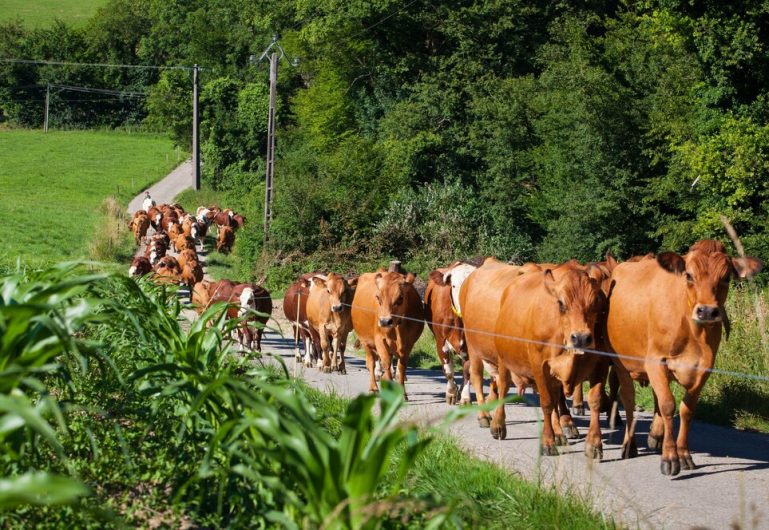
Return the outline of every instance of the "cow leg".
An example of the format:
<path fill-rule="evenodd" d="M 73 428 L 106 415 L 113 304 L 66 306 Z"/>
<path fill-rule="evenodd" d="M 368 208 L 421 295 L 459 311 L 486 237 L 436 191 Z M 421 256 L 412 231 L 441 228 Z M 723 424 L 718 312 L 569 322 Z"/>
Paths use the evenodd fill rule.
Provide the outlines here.
<path fill-rule="evenodd" d="M 581 416 L 585 415 L 585 410 L 583 390 L 583 383 L 579 383 L 581 384 L 576 385 L 572 396 L 572 403 L 571 412 L 573 415 L 577 415 Z"/>
<path fill-rule="evenodd" d="M 463 381 L 462 385 L 460 405 L 470 404 L 471 400 L 470 395 L 470 375 L 469 368 L 470 364 L 468 360 L 463 363 Z"/>
<path fill-rule="evenodd" d="M 403 388 L 404 394 L 404 399 L 408 402 L 408 397 L 406 391 L 405 385 L 406 379 L 406 368 L 408 360 L 408 354 L 403 356 L 398 356 L 398 360 L 397 365 L 399 382 Z"/>
<path fill-rule="evenodd" d="M 490 376 L 490 389 L 488 397 L 488 400 L 491 401 L 498 399 L 497 385 L 498 367 L 484 360 L 483 362 L 483 366 Z"/>
<path fill-rule="evenodd" d="M 590 410 L 590 423 L 585 442 L 585 455 L 591 459 L 601 460 L 603 455 L 600 421 L 601 407 L 607 371 L 609 367 L 607 362 L 599 362 L 590 374 L 589 379 L 588 405 Z"/>
<path fill-rule="evenodd" d="M 472 386 L 475 390 L 476 402 L 479 406 L 485 404 L 485 398 L 483 392 L 483 371 L 484 363 L 480 357 L 475 357 L 471 355 L 469 359 L 469 372 Z M 489 428 L 491 419 L 490 414 L 486 411 L 480 411 L 478 414 L 478 423 L 481 428 Z"/>
<path fill-rule="evenodd" d="M 557 448 L 553 423 L 553 414 L 555 409 L 553 396 L 557 396 L 557 393 L 561 387 L 561 383 L 557 380 L 542 373 L 538 373 L 535 377 L 536 384 L 540 392 L 540 404 L 543 415 L 543 428 L 541 438 L 541 454 L 547 456 L 557 456 L 559 453 Z M 545 373 L 550 369 L 545 365 Z"/>
<path fill-rule="evenodd" d="M 331 346 L 331 370 L 334 371 L 338 370 L 338 339 L 332 335 Z"/>
<path fill-rule="evenodd" d="M 657 397 L 664 428 L 664 434 L 662 446 L 661 473 L 665 475 L 676 476 L 680 471 L 680 465 L 674 435 L 673 417 L 675 412 L 675 401 L 669 387 L 670 383 L 666 366 L 660 364 L 654 359 L 645 364 L 650 383 Z"/>
<path fill-rule="evenodd" d="M 379 391 L 377 384 L 376 371 L 376 364 L 378 360 L 376 352 L 372 349 L 370 345 L 364 342 L 362 345 L 366 354 L 366 365 L 369 373 L 370 379 L 369 392 L 376 393 Z"/>
<path fill-rule="evenodd" d="M 680 406 L 680 419 L 679 432 L 677 440 L 677 450 L 679 459 L 680 467 L 686 470 L 692 470 L 696 468 L 688 448 L 688 436 L 689 430 L 698 401 L 702 385 L 687 391 L 682 400 Z M 708 374 L 704 372 L 703 379 L 707 378 Z"/>
<path fill-rule="evenodd" d="M 318 363 L 318 368 L 322 370 L 325 373 L 330 373 L 332 370 L 330 357 L 329 355 L 331 346 L 329 342 L 329 336 L 327 331 L 321 326 L 320 341 L 322 356 Z"/>
<path fill-rule="evenodd" d="M 555 402 L 551 415 L 551 423 L 553 428 L 554 438 L 556 446 L 568 446 L 568 441 L 564 433 L 559 421 L 559 405 Z"/>
<path fill-rule="evenodd" d="M 496 407 L 494 416 L 491 422 L 490 428 L 491 434 L 494 439 L 506 439 L 506 422 L 505 403 L 502 402 Z M 502 397 L 506 396 L 508 390 L 510 385 L 510 373 L 508 369 L 503 366 L 498 371 L 497 380 L 499 395 Z"/>
<path fill-rule="evenodd" d="M 339 360 L 339 372 L 342 374 L 346 374 L 345 358 L 344 360 L 347 340 L 347 335 L 341 335 L 337 340 L 337 345 Z"/>
<path fill-rule="evenodd" d="M 635 389 L 633 381 L 627 370 L 620 364 L 615 364 L 614 367 L 618 377 L 620 386 L 619 390 L 621 399 L 626 412 L 626 425 L 624 439 L 622 445 L 622 459 L 638 457 L 638 452 L 634 437 L 635 424 L 634 421 L 635 399 Z"/>
<path fill-rule="evenodd" d="M 456 404 L 458 398 L 459 390 L 455 382 L 454 371 L 454 363 L 453 354 L 450 346 L 446 342 L 443 347 L 442 350 L 444 354 L 443 365 L 443 369 L 447 379 L 446 402 L 448 405 L 452 405 Z"/>
<path fill-rule="evenodd" d="M 618 406 L 619 380 L 615 368 L 612 367 L 609 372 L 608 379 L 609 390 L 608 399 L 611 404 L 609 415 L 609 428 L 614 431 L 618 426 L 622 426 L 622 421 Z"/>
<path fill-rule="evenodd" d="M 562 389 L 560 393 L 558 410 L 559 414 L 559 419 L 558 417 L 559 424 L 564 435 L 569 439 L 575 439 L 579 438 L 579 432 L 569 412 L 564 391 Z"/>
<path fill-rule="evenodd" d="M 656 393 L 653 393 L 654 409 L 653 419 L 651 423 L 647 440 L 647 446 L 649 449 L 659 453 L 661 450 L 664 437 L 664 422 L 660 412 L 658 400 Z"/>
<path fill-rule="evenodd" d="M 313 359 L 312 354 L 313 346 L 311 337 L 308 335 L 304 337 L 305 348 L 304 365 L 308 368 L 312 366 Z"/>
<path fill-rule="evenodd" d="M 264 332 L 263 328 L 259 327 L 256 331 L 256 351 L 261 353 L 261 340 Z"/>

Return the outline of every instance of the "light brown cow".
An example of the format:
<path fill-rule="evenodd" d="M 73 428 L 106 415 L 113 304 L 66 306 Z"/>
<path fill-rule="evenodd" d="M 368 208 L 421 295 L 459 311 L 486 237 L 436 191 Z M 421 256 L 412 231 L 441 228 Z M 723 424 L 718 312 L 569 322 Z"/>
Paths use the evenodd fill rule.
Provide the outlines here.
<path fill-rule="evenodd" d="M 544 455 L 557 455 L 556 443 L 565 446 L 566 440 L 556 414 L 561 391 L 569 395 L 585 370 L 580 368 L 580 359 L 586 357 L 581 349 L 594 347 L 595 323 L 605 301 L 599 284 L 582 270 L 568 267 L 556 279 L 550 269 L 519 274 L 520 269 L 491 259 L 469 276 L 460 293 L 470 365 L 471 378 L 480 402 L 484 402 L 481 387 L 483 360 L 492 362 L 498 365 L 497 381 L 500 398 L 505 395 L 509 386 L 511 372 L 537 385 L 544 416 L 541 450 Z M 504 438 L 506 434 L 504 405 L 499 405 L 491 422 L 491 433 L 494 438 Z M 489 421 L 487 413 L 482 413 L 481 420 Z M 597 456 L 591 447 L 589 456 Z"/>
<path fill-rule="evenodd" d="M 312 283 L 306 305 L 307 318 L 310 325 L 319 335 L 322 355 L 322 363 L 321 368 L 325 373 L 337 370 L 342 373 L 346 373 L 344 357 L 348 334 L 352 331 L 351 306 L 357 282 L 357 278 L 352 279 L 348 282 L 344 277 L 333 272 L 326 275 L 317 275 L 312 278 Z"/>
<path fill-rule="evenodd" d="M 321 366 L 320 345 L 320 339 L 316 332 L 309 324 L 307 317 L 306 308 L 311 282 L 311 278 L 320 273 L 315 272 L 303 274 L 288 287 L 284 295 L 283 308 L 286 318 L 292 325 L 295 341 L 295 361 L 299 364 L 302 360 L 299 349 L 299 341 L 303 343 L 305 351 L 304 363 L 307 368 L 312 366 L 313 361 L 317 361 L 319 368 Z"/>
<path fill-rule="evenodd" d="M 199 261 L 196 251 L 193 249 L 185 249 L 178 253 L 177 260 L 182 269 L 187 261 L 192 260 Z"/>
<path fill-rule="evenodd" d="M 208 308 L 210 299 L 209 289 L 212 282 L 206 280 L 202 280 L 194 285 L 192 292 L 191 299 L 193 307 L 197 314 L 201 314 L 204 310 Z"/>
<path fill-rule="evenodd" d="M 176 222 L 168 222 L 164 227 L 165 232 L 167 233 L 171 242 L 175 245 L 176 241 L 179 237 L 183 235 L 182 229 L 180 224 Z"/>
<path fill-rule="evenodd" d="M 700 394 L 714 364 L 722 333 L 722 326 L 727 320 L 724 304 L 727 297 L 730 277 L 748 278 L 762 269 L 762 263 L 754 257 L 730 258 L 721 244 L 714 241 L 703 241 L 696 243 L 684 257 L 668 251 L 659 255 L 654 259 L 623 263 L 614 268 L 607 326 L 608 338 L 612 348 L 620 356 L 614 360 L 621 383 L 621 395 L 627 416 L 623 456 L 637 455 L 632 429 L 635 398 L 632 379 L 649 382 L 654 390 L 658 412 L 655 416 L 649 434 L 650 448 L 656 449 L 662 441 L 661 473 L 665 475 L 677 475 L 681 469 L 695 469 L 688 445 L 688 432 Z M 673 379 L 686 389 L 686 393 L 680 405 L 680 426 L 677 441 L 674 437 L 673 419 L 676 404 L 668 384 Z"/>
<path fill-rule="evenodd" d="M 424 327 L 424 315 L 421 299 L 413 284 L 415 279 L 414 274 L 405 275 L 393 272 L 365 273 L 359 277 L 353 301 L 352 316 L 353 328 L 366 353 L 366 362 L 370 377 L 370 391 L 378 392 L 375 370 L 376 361 L 380 359 L 384 372 L 383 378 L 392 381 L 392 357 L 398 358 L 398 378 L 405 391 L 406 367 L 411 350 L 421 334 Z"/>
<path fill-rule="evenodd" d="M 178 253 L 188 249 L 196 249 L 195 243 L 192 237 L 182 234 L 180 234 L 173 240 L 175 249 Z"/>
<path fill-rule="evenodd" d="M 196 259 L 188 259 L 181 268 L 181 280 L 182 284 L 187 286 L 190 290 L 190 297 L 192 297 L 192 293 L 194 286 L 204 278 L 204 272 L 202 267 Z"/>
<path fill-rule="evenodd" d="M 178 283 L 181 273 L 177 260 L 171 256 L 163 256 L 154 267 L 155 274 L 154 279 L 157 283 Z"/>
<path fill-rule="evenodd" d="M 217 251 L 225 254 L 231 252 L 234 241 L 234 233 L 231 227 L 227 226 L 220 227 L 216 244 L 216 249 Z"/>
<path fill-rule="evenodd" d="M 454 379 L 454 354 L 461 355 L 464 349 L 464 336 L 462 328 L 462 321 L 452 303 L 451 268 L 462 263 L 456 262 L 448 267 L 434 270 L 429 275 L 428 283 L 423 297 L 426 323 L 435 337 L 436 351 L 447 379 L 447 385 L 445 397 L 447 404 L 456 404 L 459 400 L 461 395 Z M 463 389 L 467 384 L 466 379 L 463 383 Z"/>
<path fill-rule="evenodd" d="M 146 213 L 142 209 L 134 214 L 134 216 L 130 222 L 129 227 L 133 232 L 135 240 L 135 244 L 139 245 L 145 237 L 150 226 L 150 220 Z"/>

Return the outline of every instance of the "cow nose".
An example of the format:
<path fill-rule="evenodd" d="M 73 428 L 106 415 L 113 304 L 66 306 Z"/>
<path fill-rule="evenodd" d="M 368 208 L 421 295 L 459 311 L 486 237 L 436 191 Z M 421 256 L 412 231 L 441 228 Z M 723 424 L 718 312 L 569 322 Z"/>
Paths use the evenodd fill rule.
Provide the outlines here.
<path fill-rule="evenodd" d="M 393 320 L 392 316 L 387 318 L 381 318 L 379 319 L 379 323 L 381 327 L 391 327 L 393 324 Z"/>
<path fill-rule="evenodd" d="M 573 332 L 570 337 L 571 341 L 571 345 L 576 348 L 582 348 L 586 347 L 590 345 L 592 341 L 592 336 L 590 332 Z"/>
<path fill-rule="evenodd" d="M 720 316 L 720 311 L 718 306 L 704 305 L 698 305 L 696 311 L 697 319 L 704 321 L 712 321 L 717 320 Z"/>
<path fill-rule="evenodd" d="M 342 311 L 342 304 L 339 304 L 332 306 L 331 309 L 332 312 L 337 312 L 337 313 Z"/>

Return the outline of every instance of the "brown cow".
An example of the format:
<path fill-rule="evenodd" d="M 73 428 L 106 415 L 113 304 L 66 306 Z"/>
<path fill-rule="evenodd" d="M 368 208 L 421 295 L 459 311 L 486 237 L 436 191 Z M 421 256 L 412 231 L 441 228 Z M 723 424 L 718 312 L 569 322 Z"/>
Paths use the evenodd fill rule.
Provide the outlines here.
<path fill-rule="evenodd" d="M 451 293 L 452 289 L 451 280 L 451 268 L 460 263 L 458 262 L 447 268 L 437 269 L 430 273 L 427 286 L 423 297 L 426 322 L 434 336 L 437 353 L 447 379 L 447 385 L 445 397 L 447 404 L 456 404 L 460 398 L 460 390 L 457 386 L 454 379 L 454 353 L 461 355 L 464 349 L 464 335 L 462 329 L 462 322 L 452 303 Z M 463 380 L 463 388 L 467 385 L 467 380 Z"/>
<path fill-rule="evenodd" d="M 424 327 L 424 315 L 422 303 L 418 293 L 413 284 L 415 279 L 413 274 L 404 275 L 396 272 L 377 272 L 364 274 L 359 277 L 353 302 L 352 315 L 353 328 L 366 353 L 366 361 L 370 376 L 370 391 L 377 392 L 375 365 L 377 359 L 381 361 L 385 379 L 392 381 L 392 356 L 398 357 L 398 378 L 405 391 L 405 372 L 411 349 L 420 336 Z"/>
<path fill-rule="evenodd" d="M 315 331 L 309 324 L 306 311 L 307 301 L 309 297 L 311 278 L 319 273 L 308 273 L 303 275 L 290 285 L 284 294 L 283 305 L 284 314 L 294 330 L 295 346 L 295 362 L 302 362 L 299 347 L 300 339 L 305 349 L 304 363 L 306 367 L 311 367 L 314 360 L 318 361 L 318 365 L 320 369 L 320 338 Z"/>
<path fill-rule="evenodd" d="M 150 261 L 154 268 L 161 258 L 165 257 L 168 249 L 168 240 L 166 234 L 156 234 L 152 236 L 149 244 L 145 250 L 145 255 Z"/>
<path fill-rule="evenodd" d="M 135 244 L 140 244 L 145 237 L 150 226 L 149 217 L 142 209 L 134 214 L 134 216 L 130 222 L 129 227 L 133 232 L 135 240 Z"/>
<path fill-rule="evenodd" d="M 256 351 L 261 352 L 261 341 L 264 331 L 264 326 L 270 317 L 272 310 L 272 301 L 269 292 L 260 285 L 246 283 L 234 285 L 229 298 L 238 305 L 236 312 L 228 311 L 228 315 L 231 319 L 236 316 L 242 318 L 241 322 L 237 329 L 238 338 L 240 343 L 249 350 L 253 350 L 256 342 Z M 254 327 L 252 323 L 257 323 Z"/>
<path fill-rule="evenodd" d="M 190 249 L 194 250 L 196 247 L 195 242 L 192 237 L 182 234 L 180 234 L 173 240 L 175 249 L 177 252 L 181 252 L 185 250 Z"/>
<path fill-rule="evenodd" d="M 467 279 L 460 292 L 472 382 L 476 389 L 481 388 L 483 360 L 498 364 L 497 382 L 501 398 L 507 393 L 511 373 L 537 384 L 544 416 L 541 450 L 544 455 L 557 455 L 556 443 L 563 446 L 567 443 L 561 427 L 573 428 L 570 416 L 561 416 L 561 423 L 557 419 L 558 402 L 563 391 L 569 395 L 586 370 L 579 367 L 580 359 L 586 356 L 581 349 L 594 347 L 595 324 L 605 301 L 598 283 L 583 271 L 573 267 L 567 267 L 557 280 L 550 269 L 519 274 L 520 268 L 489 259 Z M 491 422 L 491 433 L 494 438 L 504 438 L 506 434 L 504 405 L 499 405 Z M 586 443 L 586 452 L 591 456 L 599 456 L 589 445 L 600 442 L 600 430 L 598 440 Z M 475 391 L 479 402 L 483 403 L 483 391 Z M 488 421 L 488 414 L 482 411 L 480 419 Z M 595 429 L 591 417 L 591 432 Z"/>
<path fill-rule="evenodd" d="M 196 251 L 193 249 L 185 249 L 178 253 L 177 260 L 181 268 L 183 268 L 186 262 L 189 260 L 199 261 Z"/>
<path fill-rule="evenodd" d="M 171 256 L 163 256 L 154 267 L 155 277 L 156 282 L 161 283 L 177 283 L 181 274 L 181 270 L 176 259 Z"/>
<path fill-rule="evenodd" d="M 134 277 L 144 276 L 144 275 L 148 274 L 153 271 L 152 265 L 147 257 L 143 256 L 138 256 L 133 258 L 131 265 L 129 269 L 129 276 Z"/>
<path fill-rule="evenodd" d="M 150 220 L 151 225 L 155 231 L 160 230 L 160 225 L 162 217 L 162 213 L 157 207 L 153 206 L 146 211 Z"/>
<path fill-rule="evenodd" d="M 234 233 L 231 227 L 227 226 L 222 226 L 219 230 L 219 232 L 216 244 L 216 249 L 217 251 L 225 254 L 231 252 L 234 241 Z"/>
<path fill-rule="evenodd" d="M 337 369 L 340 373 L 346 374 L 344 356 L 348 334 L 352 331 L 351 308 L 357 278 L 348 281 L 342 276 L 332 272 L 325 276 L 317 275 L 313 277 L 306 308 L 308 322 L 319 336 L 322 355 L 322 370 L 327 373 Z"/>
<path fill-rule="evenodd" d="M 204 310 L 208 308 L 210 299 L 209 289 L 212 282 L 205 280 L 196 283 L 192 289 L 191 300 L 193 307 L 197 314 L 201 314 Z"/>
<path fill-rule="evenodd" d="M 170 222 L 164 225 L 164 230 L 167 234 L 171 242 L 175 245 L 176 241 L 179 237 L 179 236 L 183 236 L 183 232 L 181 226 L 178 222 Z M 166 220 L 165 216 L 163 219 Z"/>
<path fill-rule="evenodd" d="M 607 326 L 608 338 L 612 348 L 620 356 L 614 360 L 621 383 L 621 395 L 627 416 L 623 458 L 637 454 L 632 429 L 635 397 L 632 379 L 651 383 L 657 402 L 655 415 L 649 434 L 649 447 L 655 449 L 662 445 L 661 472 L 665 475 L 677 475 L 681 469 L 695 469 L 688 445 L 688 433 L 699 396 L 714 364 L 722 333 L 722 324 L 726 322 L 725 302 L 731 277 L 745 278 L 753 276 L 762 268 L 761 262 L 754 257 L 731 258 L 725 254 L 723 245 L 714 241 L 702 241 L 695 244 L 684 257 L 670 251 L 660 254 L 654 259 L 623 263 L 614 268 Z M 687 391 L 680 405 L 680 427 L 677 440 L 674 439 L 673 419 L 675 404 L 669 385 L 670 380 L 676 380 Z"/>
<path fill-rule="evenodd" d="M 181 280 L 182 284 L 187 286 L 190 290 L 190 296 L 192 299 L 192 293 L 194 286 L 204 278 L 204 272 L 202 267 L 196 259 L 187 259 L 181 269 Z"/>

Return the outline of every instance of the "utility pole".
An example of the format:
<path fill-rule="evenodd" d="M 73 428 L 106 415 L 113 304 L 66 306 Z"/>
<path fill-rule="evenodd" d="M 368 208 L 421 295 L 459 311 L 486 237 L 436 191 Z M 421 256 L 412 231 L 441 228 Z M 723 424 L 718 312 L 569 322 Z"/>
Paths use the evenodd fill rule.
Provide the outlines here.
<path fill-rule="evenodd" d="M 269 236 L 269 228 L 272 221 L 272 203 L 274 187 L 275 119 L 278 66 L 279 60 L 287 55 L 278 42 L 279 36 L 275 34 L 272 42 L 257 60 L 254 55 L 250 56 L 250 61 L 253 65 L 264 59 L 272 48 L 276 47 L 279 51 L 273 51 L 270 56 L 270 87 L 266 154 L 266 170 L 264 212 L 264 227 L 263 246 L 266 246 Z M 295 68 L 298 64 L 298 59 L 294 58 L 289 62 Z"/>
<path fill-rule="evenodd" d="M 192 154 L 193 169 L 194 189 L 199 192 L 201 186 L 200 169 L 200 149 L 199 142 L 200 138 L 199 125 L 199 68 L 196 63 L 193 67 L 193 101 Z"/>
<path fill-rule="evenodd" d="M 48 133 L 49 117 L 49 112 L 50 90 L 50 83 L 47 86 L 45 102 L 44 121 L 44 133 Z"/>
<path fill-rule="evenodd" d="M 274 165 L 275 131 L 275 121 L 276 89 L 279 54 L 275 51 L 271 54 L 270 63 L 270 88 L 268 118 L 266 161 L 265 199 L 264 210 L 264 243 L 266 244 L 269 233 L 269 229 L 272 219 L 272 212 L 271 208 L 273 189 Z"/>

